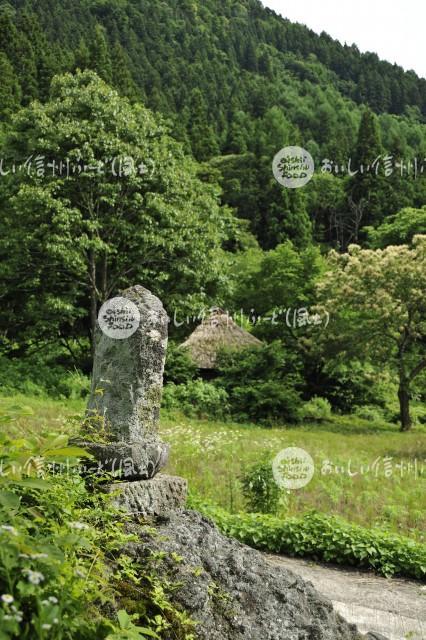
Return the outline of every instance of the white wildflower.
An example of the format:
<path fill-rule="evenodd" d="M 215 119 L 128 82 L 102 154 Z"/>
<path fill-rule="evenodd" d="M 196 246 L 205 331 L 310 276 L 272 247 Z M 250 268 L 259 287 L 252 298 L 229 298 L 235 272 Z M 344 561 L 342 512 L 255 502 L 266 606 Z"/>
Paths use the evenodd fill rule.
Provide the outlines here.
<path fill-rule="evenodd" d="M 58 599 L 54 596 L 50 596 L 48 599 L 50 603 L 55 604 L 57 604 L 58 603 Z"/>
<path fill-rule="evenodd" d="M 37 585 L 44 580 L 44 576 L 42 573 L 35 571 L 30 570 L 32 569 L 26 569 L 22 572 L 27 575 L 28 579 L 28 581 L 32 584 Z"/>
<path fill-rule="evenodd" d="M 41 628 L 44 630 L 49 630 L 53 627 L 51 626 L 53 625 L 45 623 L 43 624 L 42 624 Z"/>
<path fill-rule="evenodd" d="M 9 604 L 11 604 L 14 600 L 13 596 L 9 594 L 3 594 L 1 597 L 1 599 L 4 603 Z"/>
<path fill-rule="evenodd" d="M 18 534 L 17 530 L 12 526 L 8 525 L 1 525 L 0 528 L 1 529 L 10 533 L 15 536 L 19 535 Z"/>
<path fill-rule="evenodd" d="M 69 527 L 76 530 L 82 530 L 87 529 L 89 528 L 87 524 L 82 522 L 71 522 L 67 524 L 69 525 Z"/>

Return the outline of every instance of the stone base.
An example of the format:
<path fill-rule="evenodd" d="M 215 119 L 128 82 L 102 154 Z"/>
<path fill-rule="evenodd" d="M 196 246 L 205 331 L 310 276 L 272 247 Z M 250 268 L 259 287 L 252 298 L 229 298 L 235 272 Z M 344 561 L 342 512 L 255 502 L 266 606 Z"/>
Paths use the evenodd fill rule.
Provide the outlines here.
<path fill-rule="evenodd" d="M 132 515 L 153 516 L 163 516 L 179 508 L 184 506 L 187 496 L 187 481 L 179 477 L 162 474 L 158 474 L 154 478 L 130 482 L 116 482 L 104 485 L 103 488 L 107 493 L 117 493 L 113 500 L 116 506 L 123 508 Z"/>

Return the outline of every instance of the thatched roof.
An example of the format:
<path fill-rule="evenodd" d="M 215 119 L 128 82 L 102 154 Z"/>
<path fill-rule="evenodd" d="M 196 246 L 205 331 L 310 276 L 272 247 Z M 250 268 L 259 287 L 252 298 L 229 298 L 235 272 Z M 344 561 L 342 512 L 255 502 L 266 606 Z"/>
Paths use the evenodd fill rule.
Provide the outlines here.
<path fill-rule="evenodd" d="M 218 351 L 224 348 L 234 350 L 240 350 L 249 347 L 262 345 L 261 341 L 237 325 L 229 315 L 220 309 L 214 309 L 208 318 L 204 319 L 203 321 L 194 331 L 180 347 L 187 349 L 192 360 L 199 368 L 208 369 L 212 369 L 215 367 Z"/>

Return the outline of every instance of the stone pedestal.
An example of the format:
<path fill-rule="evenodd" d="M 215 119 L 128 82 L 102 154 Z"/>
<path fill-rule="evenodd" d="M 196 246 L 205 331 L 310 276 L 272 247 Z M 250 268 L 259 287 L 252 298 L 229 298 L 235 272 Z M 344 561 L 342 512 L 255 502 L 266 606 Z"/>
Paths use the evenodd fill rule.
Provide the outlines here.
<path fill-rule="evenodd" d="M 114 502 L 132 514 L 160 516 L 184 505 L 187 493 L 187 482 L 183 479 L 157 473 L 166 465 L 169 453 L 169 445 L 161 440 L 158 428 L 167 342 L 168 316 L 160 300 L 144 287 L 137 285 L 124 290 L 120 296 L 105 302 L 100 311 L 95 336 L 95 348 L 91 392 L 87 408 L 85 426 L 79 438 L 74 439 L 74 443 L 93 454 L 93 459 L 85 463 L 85 475 L 112 473 L 116 479 L 103 485 L 103 490 L 114 494 Z"/>
<path fill-rule="evenodd" d="M 117 482 L 106 484 L 102 489 L 108 493 L 113 494 L 113 501 L 115 505 L 124 509 L 129 513 L 133 515 L 150 516 L 164 516 L 174 510 L 184 506 L 187 496 L 187 481 L 179 477 L 162 474 L 157 474 L 156 476 L 147 480 L 124 482 Z"/>

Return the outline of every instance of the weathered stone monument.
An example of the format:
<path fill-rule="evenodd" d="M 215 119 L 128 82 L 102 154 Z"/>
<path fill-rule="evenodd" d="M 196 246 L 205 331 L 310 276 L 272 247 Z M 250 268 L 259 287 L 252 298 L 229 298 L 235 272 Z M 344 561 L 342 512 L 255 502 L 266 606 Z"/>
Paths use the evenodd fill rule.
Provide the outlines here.
<path fill-rule="evenodd" d="M 87 421 L 91 421 L 94 439 L 78 440 L 79 444 L 93 455 L 96 461 L 90 469 L 118 474 L 118 482 L 107 483 L 105 490 L 116 493 L 115 501 L 132 513 L 159 515 L 182 504 L 186 497 L 187 485 L 184 479 L 157 473 L 167 464 L 169 448 L 159 437 L 158 426 L 163 380 L 163 373 L 167 345 L 168 317 L 160 300 L 144 287 L 137 285 L 123 291 L 120 297 L 107 302 L 100 310 L 95 338 L 95 354 L 93 368 L 91 392 L 87 408 Z M 105 436 L 101 442 L 96 437 L 96 424 Z"/>
<path fill-rule="evenodd" d="M 137 535 L 138 542 L 127 543 L 123 552 L 139 561 L 151 556 L 157 558 L 156 571 L 168 581 L 172 575 L 179 589 L 173 589 L 173 597 L 179 607 L 191 615 L 197 624 L 197 637 L 201 640 L 336 640 L 378 640 L 378 635 L 363 636 L 334 611 L 331 603 L 319 595 L 311 585 L 287 570 L 271 567 L 262 554 L 222 535 L 211 521 L 197 512 L 178 508 L 184 506 L 187 490 L 186 480 L 159 473 L 167 462 L 169 448 L 159 437 L 158 426 L 164 363 L 166 354 L 168 318 L 160 300 L 142 286 L 134 286 L 122 292 L 122 297 L 109 300 L 100 311 L 95 341 L 95 353 L 91 393 L 87 409 L 87 422 L 91 423 L 92 438 L 76 441 L 93 454 L 95 462 L 91 462 L 91 473 L 99 471 L 118 472 L 119 479 L 104 483 L 104 489 L 113 495 L 115 502 L 129 513 L 152 517 L 156 528 L 148 527 L 134 519 L 125 526 Z"/>

